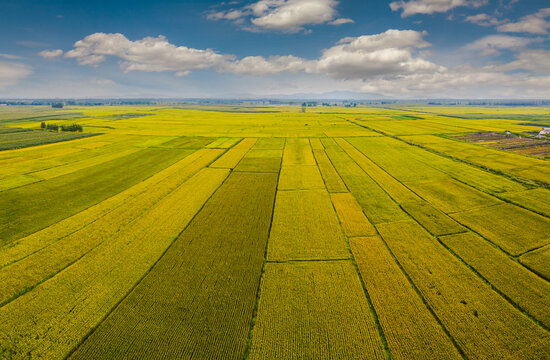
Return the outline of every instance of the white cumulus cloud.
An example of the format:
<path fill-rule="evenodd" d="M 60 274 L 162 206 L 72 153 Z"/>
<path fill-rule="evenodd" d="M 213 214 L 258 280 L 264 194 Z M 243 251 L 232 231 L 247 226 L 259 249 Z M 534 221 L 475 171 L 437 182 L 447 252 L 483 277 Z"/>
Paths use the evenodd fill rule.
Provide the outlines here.
<path fill-rule="evenodd" d="M 121 34 L 94 33 L 78 41 L 74 44 L 75 49 L 67 52 L 64 57 L 71 58 L 76 58 L 79 64 L 95 66 L 104 61 L 107 56 L 114 56 L 123 60 L 120 65 L 125 72 L 138 71 L 152 72 L 169 71 L 183 72 L 211 68 L 228 60 L 231 56 L 221 55 L 210 49 L 203 50 L 190 48 L 183 46 L 176 46 L 168 42 L 164 36 L 148 37 L 135 41 L 131 41 Z"/>
<path fill-rule="evenodd" d="M 490 35 L 479 39 L 465 46 L 464 49 L 467 50 L 479 52 L 479 54 L 483 56 L 488 55 L 498 55 L 501 49 L 512 50 L 520 50 L 532 43 L 544 41 L 542 38 L 531 38 L 502 35 Z"/>
<path fill-rule="evenodd" d="M 290 55 L 288 56 L 274 56 L 267 58 L 259 56 L 250 56 L 234 62 L 229 62 L 219 70 L 245 75 L 271 75 L 286 72 L 294 73 L 303 71 L 310 72 L 310 69 L 315 66 L 315 62 L 306 60 L 304 59 Z"/>
<path fill-rule="evenodd" d="M 381 34 L 361 36 L 354 38 L 345 38 L 340 40 L 339 44 L 324 51 L 322 57 L 318 60 L 316 68 L 318 72 L 324 73 L 333 78 L 350 79 L 362 79 L 384 75 L 394 75 L 407 73 L 433 71 L 440 67 L 415 55 L 416 49 L 426 48 L 431 45 L 422 39 L 425 33 L 409 30 L 388 30 Z"/>
<path fill-rule="evenodd" d="M 244 24 L 247 18 L 251 24 L 242 28 L 252 31 L 265 30 L 273 30 L 285 32 L 297 32 L 305 29 L 306 25 L 317 25 L 321 24 L 340 25 L 353 22 L 353 19 L 343 18 L 338 18 L 338 13 L 336 9 L 339 1 L 333 0 L 261 0 L 238 9 L 232 9 L 225 11 L 216 11 L 208 14 L 207 18 L 211 20 L 230 20 L 240 24 Z"/>
<path fill-rule="evenodd" d="M 495 67 L 500 71 L 525 70 L 532 71 L 538 73 L 550 73 L 550 51 L 541 49 L 530 49 L 519 52 L 516 56 L 516 60 L 501 66 Z"/>
<path fill-rule="evenodd" d="M 424 39 L 428 33 L 410 30 L 391 30 L 378 34 L 343 38 L 332 46 L 325 49 L 318 58 L 307 59 L 291 55 L 259 56 L 249 56 L 241 58 L 228 54 L 221 54 L 211 49 L 194 49 L 169 43 L 163 36 L 132 41 L 121 34 L 96 33 L 76 42 L 73 50 L 66 52 L 65 57 L 76 59 L 81 65 L 97 66 L 109 57 L 120 59 L 119 65 L 123 71 L 159 72 L 164 71 L 172 72 L 176 76 L 185 76 L 196 70 L 207 70 L 249 76 L 271 76 L 287 73 L 292 77 L 309 75 L 313 78 L 323 78 L 339 84 L 346 84 L 356 90 L 383 95 L 407 97 L 430 96 L 442 97 L 478 96 L 485 97 L 490 95 L 545 96 L 550 95 L 550 89 L 546 88 L 550 72 L 550 50 L 533 49 L 528 46 L 545 39 L 500 35 L 485 36 L 463 47 L 462 52 L 470 51 L 485 55 L 495 54 L 504 49 L 516 52 L 514 60 L 506 64 L 498 63 L 480 67 L 466 64 L 454 67 L 445 67 L 430 61 L 429 43 Z M 6 79 L 22 78 L 30 73 L 28 69 L 18 68 L 24 71 L 17 76 L 14 72 L 14 66 L 2 66 L 6 62 L 0 62 L 0 83 L 4 84 Z M 110 80 L 99 79 L 93 84 L 108 87 L 113 85 Z"/>
<path fill-rule="evenodd" d="M 467 16 L 464 20 L 465 22 L 469 22 L 480 26 L 494 26 L 499 25 L 504 22 L 503 21 L 498 19 L 494 16 L 483 13 L 474 15 L 471 16 Z"/>
<path fill-rule="evenodd" d="M 38 55 L 46 59 L 51 60 L 59 58 L 63 55 L 63 50 L 59 49 L 55 49 L 57 50 L 45 50 L 38 53 Z"/>
<path fill-rule="evenodd" d="M 550 29 L 550 21 L 547 20 L 550 16 L 550 8 L 540 9 L 537 13 L 522 17 L 518 22 L 512 22 L 503 24 L 498 26 L 497 30 L 501 32 L 527 33 L 538 34 L 548 34 L 548 30 Z"/>
<path fill-rule="evenodd" d="M 408 0 L 410 1 L 401 0 L 399 1 L 390 2 L 390 6 L 393 11 L 397 11 L 402 10 L 401 16 L 406 17 L 418 14 L 429 14 L 446 12 L 457 7 L 466 6 L 476 8 L 488 4 L 488 0 Z"/>

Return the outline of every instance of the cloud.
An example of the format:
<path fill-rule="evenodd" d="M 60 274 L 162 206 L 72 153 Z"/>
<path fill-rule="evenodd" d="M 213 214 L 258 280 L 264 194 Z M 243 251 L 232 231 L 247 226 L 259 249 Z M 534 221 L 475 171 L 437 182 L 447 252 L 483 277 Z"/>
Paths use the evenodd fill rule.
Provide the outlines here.
<path fill-rule="evenodd" d="M 17 84 L 21 80 L 27 77 L 32 73 L 31 69 L 27 66 L 23 64 L 11 62 L 3 61 L 0 60 L 0 89 L 4 89 L 10 86 Z"/>
<path fill-rule="evenodd" d="M 136 71 L 151 72 L 172 71 L 178 76 L 185 76 L 194 70 L 212 69 L 219 72 L 227 72 L 243 75 L 253 75 L 257 76 L 278 74 L 283 72 L 294 73 L 300 72 L 324 74 L 337 79 L 364 79 L 374 76 L 438 70 L 438 66 L 418 56 L 417 50 L 431 46 L 423 38 L 427 33 L 408 30 L 389 30 L 380 34 L 343 38 L 336 45 L 325 50 L 319 59 L 309 60 L 290 55 L 286 56 L 272 56 L 267 58 L 260 56 L 251 56 L 239 59 L 232 55 L 220 54 L 210 49 L 202 50 L 172 45 L 162 35 L 155 38 L 148 37 L 135 41 L 131 41 L 121 34 L 94 33 L 75 43 L 74 49 L 65 53 L 65 57 L 74 58 L 82 65 L 97 66 L 109 56 L 121 59 L 120 66 L 123 71 L 128 72 Z"/>
<path fill-rule="evenodd" d="M 224 19 L 229 20 L 236 20 L 243 17 L 247 15 L 247 12 L 239 10 L 232 10 L 230 11 L 224 12 L 222 11 L 209 13 L 207 16 L 207 19 L 212 20 L 220 20 Z"/>
<path fill-rule="evenodd" d="M 17 60 L 22 59 L 22 57 L 10 54 L 8 54 L 0 53 L 0 58 L 2 58 L 10 60 Z"/>
<path fill-rule="evenodd" d="M 125 72 L 139 71 L 152 72 L 168 71 L 183 72 L 211 68 L 224 63 L 233 56 L 221 55 L 210 49 L 202 50 L 190 48 L 183 46 L 176 46 L 168 42 L 164 36 L 148 37 L 135 41 L 130 41 L 123 35 L 119 33 L 114 34 L 96 33 L 74 43 L 74 49 L 65 53 L 66 58 L 75 58 L 82 65 L 96 66 L 105 60 L 107 56 L 113 56 L 123 60 L 120 65 Z"/>
<path fill-rule="evenodd" d="M 273 30 L 285 32 L 296 32 L 304 30 L 306 25 L 317 25 L 321 24 L 340 25 L 353 22 L 353 19 L 341 18 L 337 18 L 336 6 L 338 5 L 338 1 L 334 0 L 261 0 L 238 9 L 232 9 L 225 11 L 216 11 L 208 14 L 207 18 L 211 20 L 228 20 L 233 21 L 238 24 L 245 24 L 245 19 L 250 21 L 250 24 L 243 27 L 243 29 L 251 31 L 266 30 Z"/>
<path fill-rule="evenodd" d="M 76 42 L 74 49 L 65 53 L 65 57 L 74 58 L 82 65 L 97 66 L 109 57 L 120 59 L 119 65 L 123 71 L 159 72 L 164 71 L 172 72 L 177 76 L 185 76 L 196 70 L 211 70 L 223 73 L 250 76 L 272 76 L 287 73 L 289 79 L 323 78 L 340 86 L 348 86 L 354 90 L 389 96 L 408 97 L 430 96 L 434 97 L 504 96 L 550 96 L 549 80 L 550 68 L 550 51 L 539 49 L 528 49 L 528 45 L 545 40 L 540 38 L 530 38 L 501 35 L 486 36 L 462 48 L 462 52 L 473 51 L 485 55 L 502 50 L 518 51 L 514 60 L 508 63 L 476 67 L 468 64 L 449 68 L 428 60 L 430 43 L 425 40 L 427 33 L 410 30 L 388 30 L 379 34 L 343 38 L 331 47 L 326 48 L 317 59 L 307 59 L 291 55 L 281 56 L 249 56 L 241 58 L 228 54 L 221 54 L 210 49 L 202 50 L 173 45 L 162 36 L 132 41 L 121 34 L 96 33 Z M 106 87 L 114 84 L 105 79 L 97 79 L 93 84 Z M 260 80 L 242 78 L 244 81 L 259 82 Z M 264 81 L 276 81 L 276 77 Z"/>
<path fill-rule="evenodd" d="M 473 15 L 471 16 L 467 16 L 464 21 L 472 23 L 481 26 L 494 26 L 499 25 L 503 23 L 503 21 L 496 18 L 496 17 L 486 14 L 482 13 L 482 14 Z"/>
<path fill-rule="evenodd" d="M 465 46 L 464 49 L 466 50 L 478 52 L 483 56 L 498 55 L 501 49 L 512 50 L 521 50 L 531 43 L 544 41 L 542 38 L 530 38 L 501 35 L 490 35 L 479 39 Z"/>
<path fill-rule="evenodd" d="M 311 72 L 315 65 L 315 61 L 310 61 L 290 55 L 288 56 L 273 56 L 266 59 L 266 58 L 259 56 L 252 56 L 246 57 L 240 60 L 228 63 L 219 69 L 219 70 L 242 75 L 271 75 L 286 72 L 294 73 L 303 71 L 307 72 Z"/>
<path fill-rule="evenodd" d="M 507 32 L 541 34 L 548 34 L 548 30 L 550 29 L 550 22 L 546 19 L 550 17 L 550 8 L 540 9 L 537 13 L 522 17 L 518 22 L 512 23 L 514 22 L 503 24 L 497 27 L 497 30 L 501 32 Z"/>
<path fill-rule="evenodd" d="M 316 71 L 334 78 L 345 79 L 364 79 L 384 75 L 394 75 L 417 72 L 434 71 L 440 67 L 432 63 L 414 55 L 415 50 L 427 47 L 431 45 L 422 39 L 426 33 L 409 30 L 388 30 L 381 34 L 362 36 L 354 38 L 345 38 L 339 41 L 339 44 L 324 51 L 322 57 L 317 61 Z"/>
<path fill-rule="evenodd" d="M 494 67 L 497 71 L 527 70 L 539 73 L 550 73 L 550 51 L 541 49 L 531 49 L 529 50 L 524 50 L 516 55 L 516 60 L 506 64 Z"/>
<path fill-rule="evenodd" d="M 112 86 L 117 84 L 113 81 L 114 80 L 109 79 L 92 79 L 91 82 L 92 84 L 102 86 Z"/>
<path fill-rule="evenodd" d="M 334 25 L 340 25 L 348 23 L 354 23 L 354 20 L 347 18 L 339 18 L 330 22 L 329 24 Z"/>
<path fill-rule="evenodd" d="M 406 17 L 418 14 L 424 14 L 443 13 L 458 7 L 465 6 L 477 8 L 488 4 L 488 0 L 410 0 L 408 1 L 403 0 L 399 1 L 390 2 L 390 8 L 394 11 L 402 10 L 401 17 Z"/>
<path fill-rule="evenodd" d="M 56 59 L 62 56 L 63 54 L 63 50 L 59 49 L 55 49 L 57 50 L 45 50 L 38 53 L 38 55 L 46 59 L 51 60 Z"/>
<path fill-rule="evenodd" d="M 463 65 L 453 68 L 431 73 L 409 74 L 389 79 L 385 78 L 375 79 L 364 83 L 360 90 L 366 92 L 396 97 L 415 98 L 435 98 L 484 98 L 493 97 L 498 98 L 507 97 L 520 98 L 544 96 L 550 95 L 549 84 L 550 77 L 532 76 L 522 73 L 509 74 L 491 68 L 477 68 L 470 65 Z"/>

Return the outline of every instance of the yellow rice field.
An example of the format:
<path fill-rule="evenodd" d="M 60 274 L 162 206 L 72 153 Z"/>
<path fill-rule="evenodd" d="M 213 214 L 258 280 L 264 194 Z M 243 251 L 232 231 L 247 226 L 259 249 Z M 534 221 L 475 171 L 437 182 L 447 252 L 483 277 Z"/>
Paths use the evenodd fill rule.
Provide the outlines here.
<path fill-rule="evenodd" d="M 40 122 L 31 120 L 35 114 L 61 117 L 55 124 L 81 124 L 87 137 L 38 144 L 21 142 L 16 149 L 0 151 L 0 359 L 442 359 L 550 359 L 550 164 L 548 159 L 465 141 L 467 135 L 515 133 L 527 138 L 538 129 L 536 122 L 550 113 L 550 109 L 541 107 L 455 107 L 433 106 L 328 108 L 291 106 L 161 105 L 157 106 L 75 106 L 57 110 L 36 106 L 0 108 L 0 126 L 40 130 Z M 21 140 L 5 137 L 10 144 Z"/>

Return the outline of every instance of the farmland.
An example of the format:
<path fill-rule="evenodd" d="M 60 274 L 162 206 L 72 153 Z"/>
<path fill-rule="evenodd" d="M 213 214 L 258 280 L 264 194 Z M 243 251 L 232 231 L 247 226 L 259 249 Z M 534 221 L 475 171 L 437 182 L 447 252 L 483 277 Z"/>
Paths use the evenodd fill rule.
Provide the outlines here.
<path fill-rule="evenodd" d="M 0 359 L 404 359 L 550 359 L 550 167 L 547 149 L 550 138 L 534 138 L 550 114 L 549 107 L 402 106 L 312 107 L 233 105 L 66 107 L 61 110 L 38 106 L 0 107 Z M 42 122 L 82 126 L 83 133 L 53 132 L 39 128 Z"/>

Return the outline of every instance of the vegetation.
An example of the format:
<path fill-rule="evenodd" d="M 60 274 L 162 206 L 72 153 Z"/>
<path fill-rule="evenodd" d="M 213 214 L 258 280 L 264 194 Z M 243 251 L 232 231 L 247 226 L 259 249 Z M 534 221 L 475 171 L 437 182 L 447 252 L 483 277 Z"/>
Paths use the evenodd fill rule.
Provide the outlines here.
<path fill-rule="evenodd" d="M 0 151 L 7 150 L 17 149 L 66 141 L 84 138 L 99 135 L 95 133 L 67 134 L 69 133 L 57 133 L 58 126 L 48 124 L 51 130 L 56 132 L 48 131 L 41 131 L 29 129 L 24 129 L 18 130 L 12 127 L 13 131 L 0 131 Z"/>
<path fill-rule="evenodd" d="M 73 359 L 108 359 L 124 357 L 152 357 L 164 352 L 181 353 L 192 359 L 221 358 L 242 358 L 244 353 L 258 287 L 276 187 L 276 176 L 271 174 L 233 173 L 205 205 L 203 209 L 142 281 L 124 300 L 111 315 L 73 355 Z M 161 333 L 172 335 L 159 337 L 149 330 L 153 325 Z M 226 169 L 206 169 L 214 173 L 228 173 Z M 155 296 L 161 292 L 165 301 L 157 301 Z M 106 347 L 105 338 L 113 339 Z M 232 204 L 240 204 L 236 209 Z"/>
<path fill-rule="evenodd" d="M 548 160 L 536 157 L 524 135 L 534 130 L 528 123 L 548 121 L 548 107 L 427 106 L 418 102 L 402 108 L 389 99 L 381 108 L 360 103 L 314 103 L 282 103 L 225 104 L 221 102 L 130 106 L 121 105 L 84 107 L 77 101 L 52 110 L 50 100 L 45 106 L 7 106 L 0 109 L 0 197 L 0 359 L 110 359 L 114 358 L 277 359 L 313 358 L 370 359 L 543 359 L 550 358 L 550 189 Z M 77 131 L 84 127 L 101 129 L 102 135 Z"/>

